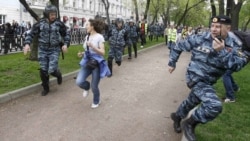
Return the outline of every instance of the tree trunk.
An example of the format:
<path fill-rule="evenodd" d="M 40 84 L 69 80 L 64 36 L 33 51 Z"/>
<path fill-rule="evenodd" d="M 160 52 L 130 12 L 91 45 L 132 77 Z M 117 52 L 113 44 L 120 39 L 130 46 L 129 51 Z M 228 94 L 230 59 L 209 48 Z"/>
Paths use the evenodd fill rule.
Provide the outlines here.
<path fill-rule="evenodd" d="M 33 41 L 31 45 L 31 52 L 29 58 L 29 60 L 36 61 L 38 61 L 38 35 L 36 35 L 35 37 L 34 35 Z"/>
<path fill-rule="evenodd" d="M 243 3 L 243 1 L 238 1 L 238 2 L 236 5 L 234 1 L 232 1 L 230 11 L 232 23 L 231 28 L 232 26 L 232 30 L 238 30 L 239 17 L 239 13 L 241 9 L 241 7 Z"/>
<path fill-rule="evenodd" d="M 224 15 L 224 0 L 219 0 L 219 15 Z"/>
<path fill-rule="evenodd" d="M 31 50 L 29 58 L 29 60 L 33 61 L 37 61 L 38 59 L 38 36 L 35 36 L 33 39 L 32 45 L 31 46 Z M 38 15 L 30 8 L 26 1 L 27 0 L 19 0 L 20 2 L 31 15 L 36 21 L 39 21 L 40 20 Z"/>
<path fill-rule="evenodd" d="M 230 16 L 232 6 L 231 6 L 233 1 L 231 0 L 227 0 L 226 13 L 227 16 Z"/>
<path fill-rule="evenodd" d="M 138 9 L 138 5 L 137 0 L 133 0 L 133 1 L 135 8 L 136 20 L 136 24 L 139 20 L 139 16 Z"/>
<path fill-rule="evenodd" d="M 212 13 L 212 17 L 216 16 L 216 8 L 214 2 L 214 0 L 210 0 L 210 2 Z"/>
<path fill-rule="evenodd" d="M 26 1 L 27 0 L 19 0 L 19 1 L 30 14 L 36 21 L 39 21 L 39 17 L 29 6 Z"/>
<path fill-rule="evenodd" d="M 144 19 L 147 20 L 147 17 L 149 9 L 150 4 L 150 0 L 147 0 L 146 7 L 144 14 Z"/>
<path fill-rule="evenodd" d="M 60 12 L 59 5 L 59 0 L 50 0 L 51 4 L 56 6 L 58 10 L 58 14 L 57 12 L 58 16 L 58 19 L 60 19 L 60 14 L 59 10 Z"/>
<path fill-rule="evenodd" d="M 155 14 L 151 23 L 152 24 L 154 24 L 156 20 L 157 16 L 157 14 Z"/>
<path fill-rule="evenodd" d="M 104 5 L 106 14 L 107 20 L 108 25 L 110 25 L 110 20 L 109 13 L 109 9 L 110 5 L 109 0 L 102 0 L 102 2 Z"/>
<path fill-rule="evenodd" d="M 250 16 L 249 18 L 244 27 L 243 26 L 243 31 L 246 31 L 249 23 L 250 23 Z"/>

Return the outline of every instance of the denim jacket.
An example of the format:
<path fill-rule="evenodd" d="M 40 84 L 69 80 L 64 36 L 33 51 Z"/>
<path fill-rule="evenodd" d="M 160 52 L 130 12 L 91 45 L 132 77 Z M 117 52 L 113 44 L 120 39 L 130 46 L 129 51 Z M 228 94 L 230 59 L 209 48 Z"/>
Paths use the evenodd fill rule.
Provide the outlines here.
<path fill-rule="evenodd" d="M 109 69 L 106 61 L 103 56 L 96 54 L 91 54 L 91 57 L 96 60 L 98 61 L 100 70 L 100 77 L 103 78 L 106 76 L 109 76 L 111 73 Z M 85 66 L 89 59 L 89 57 L 87 57 L 87 51 L 86 51 L 84 56 L 80 62 L 80 64 L 79 62 L 80 66 Z"/>

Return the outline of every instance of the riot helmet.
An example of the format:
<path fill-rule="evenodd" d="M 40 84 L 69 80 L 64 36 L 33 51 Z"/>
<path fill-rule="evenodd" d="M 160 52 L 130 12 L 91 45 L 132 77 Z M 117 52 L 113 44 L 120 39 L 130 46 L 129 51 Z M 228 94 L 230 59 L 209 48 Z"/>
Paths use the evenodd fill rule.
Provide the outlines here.
<path fill-rule="evenodd" d="M 131 24 L 134 25 L 135 23 L 133 19 L 130 19 L 128 23 L 131 25 Z"/>
<path fill-rule="evenodd" d="M 123 19 L 119 18 L 117 18 L 115 24 L 116 22 L 116 27 L 121 28 L 124 26 L 124 22 Z"/>
<path fill-rule="evenodd" d="M 117 18 L 116 21 L 116 25 L 118 23 L 122 23 L 123 24 L 124 23 L 122 18 Z"/>
<path fill-rule="evenodd" d="M 45 8 L 45 9 L 43 13 L 46 18 L 49 18 L 49 13 L 54 13 L 58 14 L 58 11 L 56 6 L 52 5 L 47 5 Z"/>

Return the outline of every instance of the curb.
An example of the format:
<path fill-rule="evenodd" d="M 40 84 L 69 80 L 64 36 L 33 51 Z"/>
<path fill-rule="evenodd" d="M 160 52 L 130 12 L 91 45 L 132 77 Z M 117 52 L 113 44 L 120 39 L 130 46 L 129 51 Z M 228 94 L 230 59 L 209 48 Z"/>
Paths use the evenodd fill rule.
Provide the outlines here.
<path fill-rule="evenodd" d="M 12 91 L 4 94 L 0 95 L 0 104 L 3 103 L 13 100 L 22 96 L 34 93 L 42 90 L 41 83 L 41 82 L 34 84 L 23 88 Z M 64 82 L 70 79 L 74 79 L 72 78 L 77 74 L 78 70 L 77 71 L 71 72 L 66 74 L 62 76 L 63 78 L 63 82 Z M 51 80 L 50 78 L 50 84 L 51 86 L 57 84 L 57 80 L 56 78 L 52 78 Z"/>
<path fill-rule="evenodd" d="M 10 101 L 11 101 L 22 96 L 23 96 L 37 92 L 42 90 L 41 83 L 41 82 L 34 84 L 26 87 L 9 92 L 0 95 L 0 104 Z M 75 77 L 79 70 L 76 70 L 76 71 L 65 74 L 61 77 L 63 77 L 63 82 L 64 82 L 70 79 L 74 79 L 72 78 Z M 147 51 L 160 46 L 165 45 L 165 43 L 161 43 L 159 44 L 139 50 L 138 53 Z M 50 78 L 50 84 L 51 86 L 57 84 L 57 82 L 56 78 L 52 78 L 51 80 Z M 123 55 L 123 59 L 128 56 L 127 54 L 125 55 Z"/>

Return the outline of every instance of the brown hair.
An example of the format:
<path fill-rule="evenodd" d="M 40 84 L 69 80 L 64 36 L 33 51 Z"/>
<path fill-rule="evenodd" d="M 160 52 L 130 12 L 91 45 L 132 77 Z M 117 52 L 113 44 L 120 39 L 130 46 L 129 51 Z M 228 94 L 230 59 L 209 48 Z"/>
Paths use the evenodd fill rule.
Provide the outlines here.
<path fill-rule="evenodd" d="M 90 25 L 93 26 L 94 30 L 98 33 L 102 33 L 103 29 L 105 28 L 105 24 L 102 20 L 98 19 L 89 19 Z"/>

